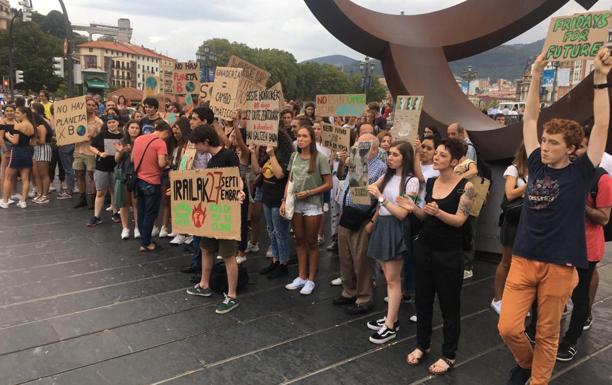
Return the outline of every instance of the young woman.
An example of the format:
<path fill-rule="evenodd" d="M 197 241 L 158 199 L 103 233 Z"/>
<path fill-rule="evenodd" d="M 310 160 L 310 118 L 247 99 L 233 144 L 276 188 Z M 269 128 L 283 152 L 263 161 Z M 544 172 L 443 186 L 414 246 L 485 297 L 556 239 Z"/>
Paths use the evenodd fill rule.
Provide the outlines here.
<path fill-rule="evenodd" d="M 297 133 L 297 142 L 298 152 L 293 155 L 289 167 L 291 179 L 293 183 L 293 191 L 289 192 L 285 189 L 284 198 L 289 193 L 295 194 L 295 204 L 292 222 L 296 243 L 296 248 L 298 259 L 298 276 L 290 284 L 286 285 L 286 289 L 291 290 L 301 289 L 300 293 L 304 295 L 310 295 L 315 287 L 314 281 L 316 277 L 320 253 L 317 243 L 317 237 L 323 212 L 323 193 L 332 188 L 332 178 L 328 160 L 319 154 L 316 148 L 316 141 L 314 131 L 311 126 L 302 126 Z M 279 210 L 281 215 L 285 216 L 285 204 L 284 199 Z"/>
<path fill-rule="evenodd" d="M 144 117 L 144 113 L 138 110 L 135 110 L 130 119 L 131 120 L 135 120 L 139 121 Z"/>
<path fill-rule="evenodd" d="M 94 137 L 90 145 L 90 150 L 94 153 L 95 157 L 94 182 L 96 190 L 96 194 L 94 206 L 94 215 L 86 226 L 90 227 L 94 227 L 98 225 L 102 222 L 100 217 L 107 192 L 111 192 L 111 202 L 114 198 L 114 169 L 116 164 L 114 155 L 111 151 L 115 152 L 114 144 L 121 141 L 123 137 L 120 126 L 119 120 L 120 118 L 116 110 L 107 110 L 106 121 L 100 133 Z M 113 208 L 112 220 L 117 222 L 121 220 L 115 206 Z"/>
<path fill-rule="evenodd" d="M 10 157 L 11 143 L 7 140 L 5 138 L 6 129 L 0 127 L 0 138 L 1 160 L 1 166 L 0 173 L 2 176 L 1 184 L 4 186 L 4 180 L 6 179 L 7 175 L 6 169 L 8 165 Z M 4 114 L 2 118 L 0 118 L 0 124 L 14 126 L 16 122 L 15 119 L 15 105 L 5 105 L 4 108 Z M 10 192 L 9 197 L 13 196 L 15 193 L 15 184 L 11 179 L 10 184 Z M 15 202 L 9 198 L 8 202 L 10 204 Z"/>
<path fill-rule="evenodd" d="M 392 135 L 388 132 L 386 131 L 382 131 L 384 132 L 379 133 L 377 137 L 381 146 L 379 147 L 387 153 L 389 153 L 390 148 L 393 138 L 392 140 Z"/>
<path fill-rule="evenodd" d="M 48 194 L 50 185 L 49 168 L 52 156 L 51 142 L 53 136 L 53 132 L 51 128 L 50 122 L 45 119 L 44 114 L 44 108 L 42 104 L 38 103 L 32 103 L 31 107 L 36 125 L 35 129 L 36 131 L 31 143 L 34 149 L 33 164 L 33 181 L 37 194 L 31 201 L 38 204 L 45 204 L 49 202 Z"/>
<path fill-rule="evenodd" d="M 129 220 L 130 206 L 133 210 L 134 228 L 134 239 L 140 238 L 140 235 L 137 224 L 138 213 L 134 192 L 128 192 L 126 188 L 124 179 L 125 175 L 125 171 L 130 161 L 130 157 L 133 143 L 136 138 L 141 135 L 141 128 L 138 121 L 131 120 L 126 123 L 122 141 L 117 143 L 113 143 L 116 152 L 114 157 L 117 165 L 115 172 L 115 194 L 116 206 L 119 210 L 122 227 L 121 240 L 129 239 L 130 234 L 129 225 Z"/>
<path fill-rule="evenodd" d="M 420 207 L 424 207 L 425 203 L 425 187 L 428 179 L 439 176 L 438 170 L 434 169 L 433 162 L 435 151 L 439 142 L 434 136 L 424 136 L 421 142 L 420 151 L 420 166 L 424 181 L 422 182 L 417 205 Z"/>
<path fill-rule="evenodd" d="M 313 123 L 315 120 L 315 115 L 316 113 L 315 108 L 315 104 L 311 102 L 307 103 L 306 103 L 304 107 L 304 115 L 310 119 Z"/>
<path fill-rule="evenodd" d="M 419 180 L 414 174 L 414 151 L 412 146 L 405 142 L 393 142 L 390 148 L 386 174 L 368 188 L 368 192 L 378 200 L 379 208 L 369 226 L 371 233 L 367 254 L 381 265 L 387 283 L 388 305 L 387 315 L 383 318 L 366 323 L 369 329 L 377 331 L 368 339 L 373 343 L 381 344 L 395 338 L 399 328 L 398 313 L 402 296 L 401 276 L 404 260 L 411 252 L 410 238 L 405 236 L 406 230 L 405 224 L 410 225 L 405 220 L 410 211 L 397 204 L 397 197 L 405 195 L 416 201 L 420 185 Z"/>
<path fill-rule="evenodd" d="M 16 178 L 18 171 L 21 178 L 22 184 L 22 191 L 20 199 L 16 206 L 24 209 L 27 207 L 26 200 L 28 195 L 29 187 L 30 172 L 32 167 L 33 149 L 30 144 L 31 138 L 35 135 L 35 131 L 34 127 L 35 121 L 31 110 L 23 106 L 18 106 L 15 111 L 15 123 L 13 132 L 5 132 L 5 139 L 12 144 L 4 184 L 2 199 L 0 202 L 0 208 L 8 208 L 11 183 Z"/>
<path fill-rule="evenodd" d="M 117 108 L 119 111 L 126 110 L 128 106 L 128 103 L 126 98 L 122 95 L 121 94 L 118 98 L 117 103 Z"/>
<path fill-rule="evenodd" d="M 491 307 L 499 314 L 501 310 L 503 290 L 507 276 L 509 271 L 512 258 L 512 248 L 516 234 L 521 208 L 514 208 L 512 212 L 508 211 L 502 214 L 502 225 L 500 233 L 500 239 L 502 246 L 502 258 L 496 269 L 494 288 L 495 292 L 494 297 L 491 303 Z M 507 202 L 522 200 L 526 190 L 528 178 L 527 159 L 525 148 L 522 143 L 516 154 L 513 162 L 505 171 L 503 175 L 505 180 L 504 189 L 505 198 Z M 515 215 L 518 209 L 519 215 Z"/>
<path fill-rule="evenodd" d="M 412 366 L 418 365 L 426 354 L 430 352 L 434 298 L 437 294 L 442 312 L 444 341 L 442 347 L 442 357 L 429 367 L 430 374 L 444 374 L 454 366 L 460 331 L 460 297 L 463 278 L 463 226 L 468 217 L 474 197 L 473 185 L 453 171 L 465 153 L 465 146 L 461 141 L 454 139 L 444 139 L 437 148 L 433 161 L 434 169 L 439 170 L 440 176 L 427 180 L 425 206 L 420 209 L 412 200 L 402 197 L 398 198 L 398 203 L 403 207 L 414 212 L 423 223 L 419 238 L 414 244 L 417 323 L 417 346 L 407 357 L 407 363 Z"/>

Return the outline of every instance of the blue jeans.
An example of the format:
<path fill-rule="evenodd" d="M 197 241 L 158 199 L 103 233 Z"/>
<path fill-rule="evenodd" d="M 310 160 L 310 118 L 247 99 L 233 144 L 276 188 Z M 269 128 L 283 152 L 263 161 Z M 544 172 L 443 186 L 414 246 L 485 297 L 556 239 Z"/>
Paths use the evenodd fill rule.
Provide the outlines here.
<path fill-rule="evenodd" d="M 137 197 L 138 215 L 138 227 L 141 234 L 141 245 L 145 247 L 151 244 L 151 235 L 155 220 L 159 212 L 161 201 L 161 185 L 156 185 L 150 184 L 142 180 L 138 179 L 136 193 Z"/>
<path fill-rule="evenodd" d="M 201 237 L 197 236 L 193 236 L 192 246 L 194 251 L 193 254 L 192 260 L 192 264 L 195 266 L 198 271 L 201 270 L 201 266 L 202 254 L 200 246 L 200 243 Z"/>
<path fill-rule="evenodd" d="M 61 163 L 65 173 L 65 179 L 68 191 L 68 192 L 72 193 L 74 189 L 75 185 L 75 176 L 73 168 L 74 154 L 75 145 L 73 144 L 62 146 L 58 146 L 58 151 L 59 159 Z"/>
<path fill-rule="evenodd" d="M 272 250 L 273 256 L 277 258 L 281 264 L 286 264 L 289 260 L 289 222 L 280 215 L 278 207 L 269 207 L 263 203 L 263 209 Z"/>

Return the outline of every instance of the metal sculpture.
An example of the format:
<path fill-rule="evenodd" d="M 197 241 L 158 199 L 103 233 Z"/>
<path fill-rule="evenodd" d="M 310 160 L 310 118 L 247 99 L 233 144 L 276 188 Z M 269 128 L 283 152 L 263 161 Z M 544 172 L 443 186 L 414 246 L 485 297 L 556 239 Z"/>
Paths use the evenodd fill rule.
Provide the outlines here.
<path fill-rule="evenodd" d="M 394 96 L 405 94 L 425 95 L 425 103 L 421 120 L 421 129 L 426 125 L 445 127 L 452 122 L 458 122 L 469 130 L 470 137 L 477 147 L 481 156 L 488 160 L 511 158 L 522 139 L 521 123 L 517 123 L 503 128 L 474 107 L 460 90 L 447 62 L 478 54 L 502 44 L 528 30 L 548 17 L 570 0 L 469 0 L 440 11 L 419 15 L 391 15 L 372 11 L 357 5 L 349 0 L 304 0 L 307 5 L 323 26 L 346 45 L 364 54 L 381 60 L 389 89 Z M 572 119 L 581 122 L 592 116 L 592 74 L 564 97 L 542 112 L 540 118 L 543 123 L 553 117 Z M 587 10 L 599 0 L 575 0 Z M 610 137 L 608 147 L 612 142 Z"/>

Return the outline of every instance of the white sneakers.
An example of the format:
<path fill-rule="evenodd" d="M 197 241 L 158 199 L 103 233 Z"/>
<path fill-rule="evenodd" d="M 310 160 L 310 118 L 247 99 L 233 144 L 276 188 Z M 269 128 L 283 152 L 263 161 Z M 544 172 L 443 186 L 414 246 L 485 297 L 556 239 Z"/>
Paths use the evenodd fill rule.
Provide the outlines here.
<path fill-rule="evenodd" d="M 122 240 L 126 240 L 129 239 L 130 233 L 129 228 L 123 228 L 121 234 L 121 238 Z"/>
<path fill-rule="evenodd" d="M 288 290 L 294 290 L 301 289 L 299 294 L 306 295 L 310 295 L 313 291 L 315 287 L 315 285 L 314 281 L 306 280 L 301 279 L 300 277 L 296 277 L 291 283 L 286 285 L 285 288 Z"/>
<path fill-rule="evenodd" d="M 330 282 L 330 285 L 335 286 L 341 286 L 342 284 L 342 279 L 343 278 L 339 277 L 334 279 Z"/>
<path fill-rule="evenodd" d="M 265 256 L 267 257 L 265 258 L 272 258 L 274 257 L 272 252 L 272 248 L 270 246 L 267 251 Z"/>
<path fill-rule="evenodd" d="M 164 238 L 168 237 L 169 234 L 166 226 L 162 226 L 159 232 L 159 238 Z"/>
<path fill-rule="evenodd" d="M 0 200 L 0 208 L 7 209 L 9 208 L 9 204 L 8 201 Z"/>
<path fill-rule="evenodd" d="M 490 307 L 499 315 L 501 311 L 502 300 L 495 301 L 497 300 L 493 299 L 491 302 Z"/>
<path fill-rule="evenodd" d="M 27 208 L 27 205 L 25 201 L 19 201 L 16 206 L 23 209 Z"/>
<path fill-rule="evenodd" d="M 7 209 L 9 208 L 10 204 L 14 203 L 15 202 L 11 199 L 7 200 L 9 201 L 0 200 L 0 208 Z M 27 208 L 27 204 L 25 201 L 21 200 L 20 199 L 16 206 L 23 209 Z"/>
<path fill-rule="evenodd" d="M 173 245 L 180 245 L 184 243 L 186 238 L 184 235 L 180 234 L 179 234 L 175 236 L 169 243 Z"/>
<path fill-rule="evenodd" d="M 157 237 L 160 233 L 160 229 L 156 226 L 154 226 L 152 230 L 151 237 L 154 238 L 152 237 Z"/>
<path fill-rule="evenodd" d="M 259 252 L 259 248 L 258 243 L 251 243 L 251 241 L 248 241 L 247 246 L 245 250 L 245 253 L 255 253 Z"/>
<path fill-rule="evenodd" d="M 136 226 L 134 229 L 134 237 L 135 239 L 139 239 L 141 236 L 139 229 Z"/>
<path fill-rule="evenodd" d="M 237 254 L 236 259 L 237 264 L 241 264 L 247 261 L 247 259 L 246 255 L 238 255 Z"/>

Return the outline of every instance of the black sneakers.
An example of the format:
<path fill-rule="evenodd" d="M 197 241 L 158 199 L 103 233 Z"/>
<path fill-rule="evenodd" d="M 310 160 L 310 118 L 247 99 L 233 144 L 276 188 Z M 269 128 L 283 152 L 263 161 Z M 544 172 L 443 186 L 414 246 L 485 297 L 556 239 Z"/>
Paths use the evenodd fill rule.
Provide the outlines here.
<path fill-rule="evenodd" d="M 517 365 L 517 366 L 513 368 L 510 372 L 510 378 L 506 385 L 525 385 L 531 376 L 531 369 L 524 369 Z"/>
<path fill-rule="evenodd" d="M 556 358 L 557 361 L 566 362 L 570 361 L 573 359 L 577 352 L 577 350 L 575 346 L 563 341 L 559 344 L 557 355 Z"/>
<path fill-rule="evenodd" d="M 101 219 L 95 216 L 93 216 L 90 220 L 87 225 L 89 227 L 94 227 L 102 223 Z"/>
<path fill-rule="evenodd" d="M 275 270 L 279 263 L 278 261 L 276 262 L 271 262 L 268 266 L 264 268 L 259 271 L 259 274 L 263 275 L 267 275 L 268 274 Z"/>
<path fill-rule="evenodd" d="M 592 316 L 589 316 L 585 322 L 583 326 L 583 330 L 586 331 L 590 329 L 593 323 L 593 319 Z"/>
<path fill-rule="evenodd" d="M 375 344 L 383 344 L 395 338 L 396 338 L 397 331 L 396 328 L 389 328 L 383 323 L 382 327 L 375 333 L 371 337 L 370 335 L 369 341 Z"/>
<path fill-rule="evenodd" d="M 288 269 L 286 264 L 281 264 L 277 262 L 276 266 L 267 276 L 268 279 L 274 279 L 284 277 L 288 275 Z"/>
<path fill-rule="evenodd" d="M 383 317 L 383 318 L 372 321 L 367 322 L 367 327 L 371 330 L 377 331 L 379 330 L 385 325 L 386 317 Z M 399 331 L 399 321 L 400 320 L 396 321 L 394 325 L 394 329 L 396 332 Z"/>

